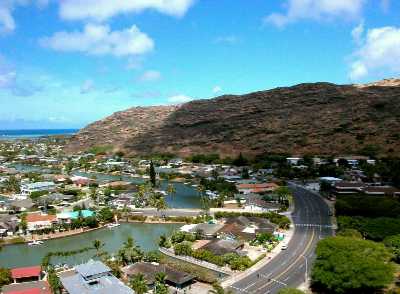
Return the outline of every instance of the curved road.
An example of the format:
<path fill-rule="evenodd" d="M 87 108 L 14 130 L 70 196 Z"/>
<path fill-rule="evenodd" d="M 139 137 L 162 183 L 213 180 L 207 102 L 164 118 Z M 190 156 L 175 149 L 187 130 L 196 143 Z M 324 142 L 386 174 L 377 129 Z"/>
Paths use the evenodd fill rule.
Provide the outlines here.
<path fill-rule="evenodd" d="M 288 249 L 281 252 L 266 265 L 250 275 L 234 283 L 229 289 L 236 293 L 264 294 L 269 293 L 271 294 L 276 293 L 282 288 L 287 287 L 297 287 L 304 283 L 310 272 L 312 264 L 315 258 L 315 248 L 318 241 L 323 238 L 332 235 L 331 219 L 328 206 L 321 197 L 294 184 L 289 184 L 294 194 L 295 209 L 291 215 L 295 226 L 295 230 L 292 238 L 288 245 Z"/>

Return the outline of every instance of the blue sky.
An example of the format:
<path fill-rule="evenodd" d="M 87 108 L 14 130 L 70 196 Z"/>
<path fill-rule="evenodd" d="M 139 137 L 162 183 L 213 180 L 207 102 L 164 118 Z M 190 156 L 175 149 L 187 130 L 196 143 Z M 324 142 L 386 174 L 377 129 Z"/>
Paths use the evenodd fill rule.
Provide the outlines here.
<path fill-rule="evenodd" d="M 327 81 L 341 84 L 366 82 L 398 76 L 400 69 L 400 2 L 391 0 L 153 0 L 0 0 L 0 129 L 39 128 L 77 128 L 129 107 L 180 103 L 193 99 L 209 98 L 225 94 L 238 94 L 307 82 Z"/>

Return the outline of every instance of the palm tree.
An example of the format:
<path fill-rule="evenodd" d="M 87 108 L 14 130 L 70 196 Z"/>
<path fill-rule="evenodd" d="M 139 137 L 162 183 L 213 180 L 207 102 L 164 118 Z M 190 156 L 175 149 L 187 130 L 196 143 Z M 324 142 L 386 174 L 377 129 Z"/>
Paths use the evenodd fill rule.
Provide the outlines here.
<path fill-rule="evenodd" d="M 132 248 L 136 246 L 134 239 L 132 237 L 128 237 L 127 239 L 128 240 L 124 242 L 123 245 L 124 248 Z"/>
<path fill-rule="evenodd" d="M 165 286 L 166 273 L 162 272 L 158 272 L 155 277 L 155 282 L 154 293 L 157 294 L 166 294 L 168 293 L 168 289 L 166 285 Z"/>
<path fill-rule="evenodd" d="M 126 222 L 128 222 L 129 214 L 129 209 L 126 204 L 125 204 L 122 210 L 123 215 L 124 214 Z"/>
<path fill-rule="evenodd" d="M 93 247 L 95 248 L 96 252 L 96 256 L 99 256 L 100 254 L 100 250 L 105 244 L 101 242 L 102 241 L 96 239 L 96 240 L 93 241 Z"/>
<path fill-rule="evenodd" d="M 155 276 L 155 281 L 159 283 L 164 284 L 166 279 L 166 273 L 164 272 L 158 272 Z"/>
<path fill-rule="evenodd" d="M 148 290 L 147 284 L 143 274 L 138 274 L 133 277 L 130 282 L 130 287 L 138 294 L 143 294 L 147 292 Z"/>
<path fill-rule="evenodd" d="M 168 184 L 167 191 L 167 192 L 171 197 L 172 201 L 176 193 L 176 189 L 174 185 L 172 184 Z"/>

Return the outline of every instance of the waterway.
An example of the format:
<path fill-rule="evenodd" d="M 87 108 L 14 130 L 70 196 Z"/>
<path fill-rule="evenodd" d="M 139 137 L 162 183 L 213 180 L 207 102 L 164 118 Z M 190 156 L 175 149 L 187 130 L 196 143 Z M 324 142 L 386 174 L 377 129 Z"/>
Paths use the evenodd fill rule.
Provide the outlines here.
<path fill-rule="evenodd" d="M 166 196 L 167 205 L 171 208 L 201 208 L 201 203 L 199 195 L 196 189 L 190 185 L 187 185 L 183 183 L 170 181 L 174 186 L 176 190 L 176 194 L 172 196 L 173 195 Z M 120 175 L 111 175 L 99 173 L 94 173 L 78 172 L 76 171 L 72 173 L 75 175 L 83 176 L 91 178 L 95 178 L 98 180 L 109 180 L 116 181 L 121 180 L 133 183 L 134 184 L 143 184 L 146 180 L 142 178 L 128 176 L 126 175 L 118 176 Z M 42 167 L 20 164 L 16 164 L 12 166 L 19 171 L 24 172 L 37 172 L 44 171 Z M 168 186 L 169 182 L 165 180 L 162 180 L 159 189 L 166 191 Z"/>
<path fill-rule="evenodd" d="M 169 235 L 182 225 L 176 224 L 153 224 L 131 223 L 129 224 L 122 224 L 118 227 L 111 229 L 106 228 L 93 231 L 78 235 L 45 241 L 43 245 L 33 247 L 23 244 L 4 246 L 0 254 L 0 267 L 5 267 L 9 268 L 27 266 L 37 265 L 41 263 L 42 259 L 47 253 L 57 251 L 68 251 L 75 250 L 91 246 L 94 240 L 99 240 L 105 244 L 103 249 L 111 254 L 116 253 L 129 236 L 133 237 L 136 242 L 143 251 L 157 250 L 159 237 L 164 234 Z M 95 250 L 92 250 L 73 256 L 52 259 L 52 263 L 65 263 L 73 265 L 85 262 L 94 256 Z"/>

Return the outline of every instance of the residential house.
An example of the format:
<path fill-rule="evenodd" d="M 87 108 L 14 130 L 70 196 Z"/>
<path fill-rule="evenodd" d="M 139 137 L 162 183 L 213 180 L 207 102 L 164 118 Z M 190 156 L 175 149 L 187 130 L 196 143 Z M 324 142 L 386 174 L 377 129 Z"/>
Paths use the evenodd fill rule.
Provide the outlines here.
<path fill-rule="evenodd" d="M 287 158 L 286 159 L 287 163 L 291 165 L 298 165 L 299 161 L 303 159 L 302 158 L 296 157 L 289 157 Z"/>
<path fill-rule="evenodd" d="M 35 182 L 37 183 L 33 183 L 25 184 L 21 185 L 21 193 L 25 195 L 29 195 L 34 192 L 49 191 L 54 191 L 56 188 L 56 184 L 55 186 L 54 182 Z"/>
<path fill-rule="evenodd" d="M 62 223 L 70 223 L 73 221 L 71 220 L 77 219 L 80 217 L 85 218 L 94 216 L 94 212 L 90 210 L 79 210 L 81 211 L 63 212 L 56 215 L 58 221 Z"/>
<path fill-rule="evenodd" d="M 60 273 L 59 275 L 61 283 L 64 288 L 66 293 L 71 294 L 108 294 L 112 293 L 125 294 L 134 294 L 135 292 L 113 275 L 111 269 L 100 261 L 89 260 L 91 261 L 77 266 L 72 270 Z"/>
<path fill-rule="evenodd" d="M 182 226 L 180 230 L 185 232 L 196 233 L 196 232 L 200 233 L 203 237 L 204 238 L 210 239 L 216 237 L 217 233 L 224 225 L 223 224 L 219 224 L 199 223 L 201 224 L 196 224 L 186 225 Z"/>
<path fill-rule="evenodd" d="M 162 265 L 155 263 L 140 262 L 124 267 L 122 271 L 126 279 L 130 279 L 134 276 L 138 274 L 143 274 L 148 286 L 152 287 L 155 283 L 155 278 L 158 273 L 162 272 L 166 274 L 166 278 L 165 280 L 166 284 L 179 289 L 183 289 L 190 285 L 194 282 L 195 277 L 185 272 L 178 271 L 166 265 Z"/>
<path fill-rule="evenodd" d="M 19 283 L 15 284 L 15 283 L 8 285 L 2 287 L 2 292 L 0 293 L 7 294 L 52 294 L 51 288 L 48 282 L 46 281 L 41 280 L 39 281 L 27 282 Z"/>
<path fill-rule="evenodd" d="M 240 239 L 250 240 L 254 239 L 257 234 L 262 233 L 274 233 L 277 228 L 278 227 L 267 220 L 267 219 L 259 217 L 250 217 L 241 216 L 237 217 L 230 217 L 225 220 L 225 225 L 218 233 L 219 236 L 222 237 L 226 236 L 232 238 L 236 237 Z"/>
<path fill-rule="evenodd" d="M 272 192 L 276 190 L 276 189 L 280 186 L 274 183 L 257 183 L 255 184 L 240 184 L 236 185 L 238 190 L 240 194 L 246 194 L 253 193 L 262 194 Z"/>
<path fill-rule="evenodd" d="M 367 185 L 361 182 L 353 182 L 341 181 L 339 182 L 334 183 L 333 188 L 333 193 L 337 195 L 354 194 L 358 194 L 362 192 L 362 191 L 366 186 Z"/>
<path fill-rule="evenodd" d="M 52 226 L 52 225 L 58 222 L 56 215 L 52 215 L 39 213 L 29 213 L 31 214 L 27 214 L 26 218 L 27 226 L 27 230 L 32 232 L 35 231 L 53 227 Z"/>
<path fill-rule="evenodd" d="M 363 193 L 370 196 L 385 196 L 400 197 L 400 190 L 396 188 L 389 186 L 369 186 L 364 188 L 363 189 Z"/>
<path fill-rule="evenodd" d="M 79 186 L 77 187 L 81 187 L 88 186 L 90 183 L 91 181 L 92 180 L 86 177 L 78 176 L 74 176 L 70 178 L 74 185 Z"/>
<path fill-rule="evenodd" d="M 211 252 L 215 255 L 224 255 L 230 253 L 234 253 L 241 254 L 241 250 L 244 248 L 244 244 L 245 243 L 234 240 L 220 239 L 214 239 L 209 242 L 205 243 L 206 244 L 198 249 L 201 249 L 206 250 Z"/>
<path fill-rule="evenodd" d="M 38 281 L 42 279 L 42 271 L 41 266 L 30 266 L 32 267 L 27 267 L 15 268 L 11 269 L 11 278 L 13 279 L 14 283 L 28 282 L 34 281 Z"/>
<path fill-rule="evenodd" d="M 257 194 L 251 193 L 247 194 L 241 196 L 245 199 L 245 210 L 256 211 L 268 212 L 269 211 L 277 211 L 280 209 L 280 205 L 276 203 L 273 203 L 263 200 L 261 196 Z"/>
<path fill-rule="evenodd" d="M 13 201 L 9 204 L 10 208 L 16 212 L 24 212 L 29 210 L 35 205 L 31 199 L 29 198 L 26 199 Z"/>
<path fill-rule="evenodd" d="M 4 214 L 0 214 L 0 237 L 4 237 L 14 235 L 17 230 L 19 221 L 17 217 L 14 215 Z"/>

